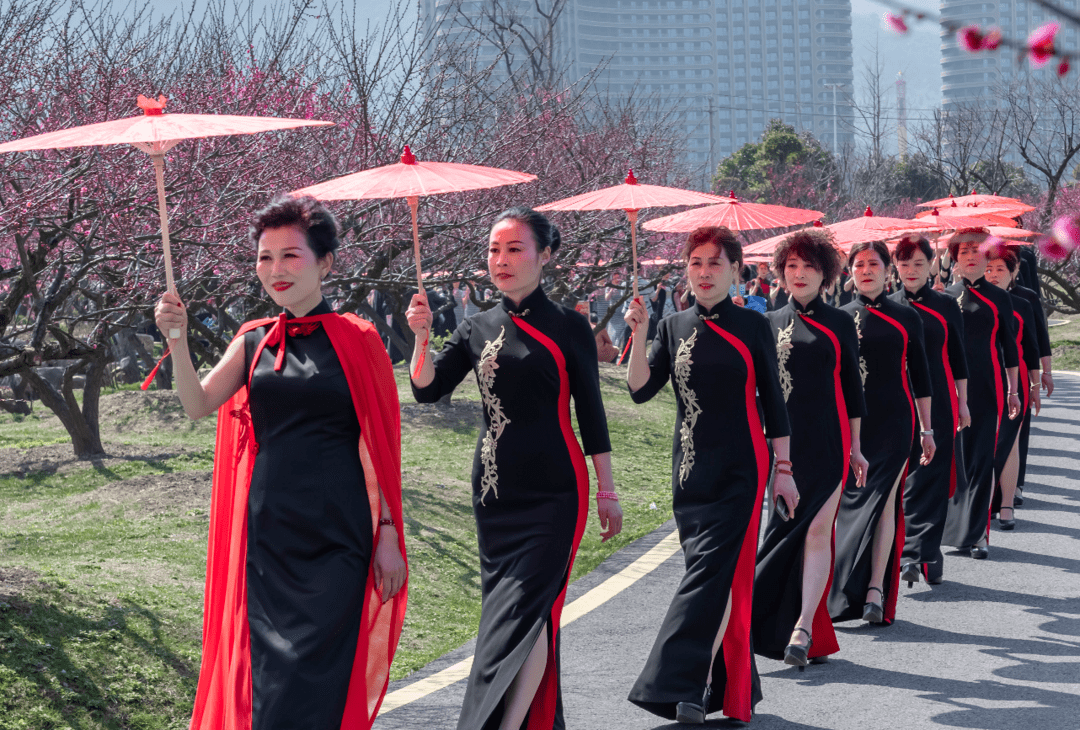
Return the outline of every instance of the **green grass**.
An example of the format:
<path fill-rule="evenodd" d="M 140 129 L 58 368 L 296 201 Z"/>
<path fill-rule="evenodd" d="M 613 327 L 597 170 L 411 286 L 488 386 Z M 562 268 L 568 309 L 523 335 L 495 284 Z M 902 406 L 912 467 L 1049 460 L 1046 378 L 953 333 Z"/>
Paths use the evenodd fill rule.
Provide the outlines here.
<path fill-rule="evenodd" d="M 27 577 L 15 597 L 6 598 L 0 582 L 0 730 L 68 728 L 183 728 L 189 717 L 199 665 L 208 504 L 174 503 L 147 510 L 124 487 L 143 477 L 209 471 L 212 465 L 213 418 L 169 430 L 125 430 L 130 424 L 102 425 L 106 442 L 139 446 L 138 456 L 64 464 L 55 469 L 0 474 L 0 575 Z M 403 430 L 403 496 L 411 572 L 409 612 L 392 673 L 399 679 L 475 635 L 480 611 L 478 558 L 469 478 L 479 423 L 472 419 L 412 419 Z M 670 387 L 642 407 L 631 404 L 620 368 L 603 367 L 601 378 L 613 447 L 613 467 L 624 513 L 624 533 L 601 545 L 594 502 L 572 576 L 576 581 L 614 552 L 670 518 L 670 453 L 675 407 Z M 27 418 L 0 417 L 0 448 L 19 448 L 68 442 L 56 419 L 35 414 Z M 454 397 L 455 402 L 478 400 L 476 385 L 466 382 Z M 405 370 L 397 369 L 402 403 L 413 408 Z M 143 413 L 159 406 L 148 402 Z"/>
<path fill-rule="evenodd" d="M 1051 315 L 1051 319 L 1064 319 L 1069 320 L 1067 324 L 1051 327 L 1049 333 L 1054 355 L 1053 360 L 1053 369 L 1080 371 L 1080 319 L 1056 314 Z"/>

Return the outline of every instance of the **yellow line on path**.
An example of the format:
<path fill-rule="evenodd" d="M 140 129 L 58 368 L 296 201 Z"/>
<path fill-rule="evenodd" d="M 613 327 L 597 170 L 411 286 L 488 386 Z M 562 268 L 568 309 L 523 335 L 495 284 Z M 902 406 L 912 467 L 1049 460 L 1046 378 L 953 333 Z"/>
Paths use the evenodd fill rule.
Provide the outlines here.
<path fill-rule="evenodd" d="M 680 549 L 677 530 L 673 532 L 628 566 L 565 607 L 562 613 L 561 627 L 564 627 L 605 603 L 657 568 Z M 455 664 L 407 686 L 387 694 L 380 710 L 381 715 L 422 698 L 468 677 L 473 661 L 473 655 Z"/>

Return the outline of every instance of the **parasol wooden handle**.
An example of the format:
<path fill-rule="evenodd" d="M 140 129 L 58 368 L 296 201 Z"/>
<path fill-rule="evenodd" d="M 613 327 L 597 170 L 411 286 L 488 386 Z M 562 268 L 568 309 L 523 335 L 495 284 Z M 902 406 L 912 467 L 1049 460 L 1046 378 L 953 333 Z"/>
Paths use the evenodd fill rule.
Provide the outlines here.
<path fill-rule="evenodd" d="M 637 257 L 636 234 L 638 210 L 627 210 L 631 231 L 632 253 L 632 267 L 631 271 L 633 292 L 633 298 L 637 300 L 638 294 L 638 268 Z"/>
<path fill-rule="evenodd" d="M 158 198 L 158 206 L 162 237 L 167 289 L 172 294 L 177 295 L 174 278 L 171 255 L 170 238 L 164 181 L 164 152 L 153 152 L 151 158 L 154 166 Z M 181 337 L 181 330 L 173 328 L 168 331 L 168 339 L 176 340 Z"/>
<path fill-rule="evenodd" d="M 418 196 L 408 196 L 407 201 L 410 208 L 413 239 L 413 244 L 418 293 L 425 293 L 422 276 L 420 248 L 418 230 Z M 416 369 L 412 376 L 414 379 L 418 377 L 424 365 L 430 340 L 430 330 L 429 328 L 420 349 Z"/>

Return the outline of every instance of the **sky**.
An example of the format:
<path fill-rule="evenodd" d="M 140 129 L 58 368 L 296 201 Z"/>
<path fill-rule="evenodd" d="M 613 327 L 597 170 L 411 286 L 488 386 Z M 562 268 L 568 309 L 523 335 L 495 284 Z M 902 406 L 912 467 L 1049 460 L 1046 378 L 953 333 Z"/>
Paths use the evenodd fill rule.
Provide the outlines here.
<path fill-rule="evenodd" d="M 887 107 L 894 109 L 888 113 L 895 117 L 897 72 L 903 71 L 907 84 L 908 125 L 914 126 L 919 119 L 926 118 L 940 102 L 940 39 L 937 25 L 931 22 L 909 22 L 910 33 L 902 37 L 883 27 L 881 17 L 887 8 L 872 0 L 852 0 L 854 71 L 857 100 L 860 94 L 865 66 L 873 63 L 874 49 L 876 45 L 887 95 Z M 385 18 L 395 0 L 327 0 L 333 3 L 342 3 L 347 7 L 355 7 L 358 20 L 368 19 L 377 24 Z M 171 13 L 180 5 L 188 9 L 193 1 L 199 7 L 222 0 L 148 0 L 158 12 Z M 283 9 L 291 5 L 290 0 L 253 0 L 256 13 L 265 8 Z M 937 12 L 937 0 L 906 0 L 906 4 Z M 125 0 L 114 0 L 114 7 L 120 5 Z M 224 0 L 232 5 L 238 0 Z M 248 0 L 239 0 L 245 7 Z"/>

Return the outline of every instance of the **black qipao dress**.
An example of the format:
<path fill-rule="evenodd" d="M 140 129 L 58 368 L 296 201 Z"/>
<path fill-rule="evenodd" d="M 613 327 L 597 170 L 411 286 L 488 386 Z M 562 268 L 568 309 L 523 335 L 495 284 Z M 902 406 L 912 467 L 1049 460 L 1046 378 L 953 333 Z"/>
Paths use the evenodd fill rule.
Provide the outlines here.
<path fill-rule="evenodd" d="M 1040 365 L 1039 347 L 1036 337 L 1035 316 L 1028 302 L 1010 291 L 1014 308 L 1015 338 L 1019 356 L 1018 363 L 1017 391 L 1021 404 L 1021 415 L 1015 419 L 1009 419 L 1007 413 L 1003 413 L 994 462 L 995 485 L 991 508 L 991 513 L 998 513 L 1001 506 L 1002 493 L 1000 483 L 1001 475 L 1014 444 L 1020 437 L 1023 423 L 1031 405 L 1029 385 L 1029 371 L 1038 372 Z M 1005 381 L 1002 387 L 1008 387 Z"/>
<path fill-rule="evenodd" d="M 950 502 L 942 543 L 963 548 L 971 547 L 988 538 L 990 507 L 995 485 L 994 460 L 1001 418 L 1007 404 L 1004 369 L 1019 366 L 1012 301 L 1008 293 L 980 278 L 973 283 L 963 279 L 945 290 L 945 294 L 957 300 L 963 315 L 966 353 L 968 362 L 968 403 L 972 425 L 960 432 L 958 458 L 962 460 L 967 479 L 958 479 L 957 488 Z"/>
<path fill-rule="evenodd" d="M 781 659 L 801 611 L 803 578 L 802 569 L 805 540 L 813 519 L 847 478 L 851 444 L 849 418 L 862 418 L 865 408 L 859 368 L 859 348 L 855 325 L 850 315 L 825 303 L 819 295 L 804 308 L 793 296 L 783 308 L 767 313 L 777 351 L 778 370 L 791 428 L 790 453 L 793 475 L 801 499 L 792 519 L 785 521 L 771 512 L 758 552 L 751 627 L 754 652 L 771 658 Z M 829 592 L 828 583 L 812 621 L 813 645 L 808 652 L 811 658 L 826 656 L 839 650 L 826 604 Z"/>
<path fill-rule="evenodd" d="M 835 573 L 829 597 L 829 609 L 834 622 L 861 618 L 867 592 L 870 587 L 874 536 L 894 488 L 898 490 L 906 471 L 917 426 L 916 399 L 932 396 L 932 387 L 923 346 L 922 320 L 911 308 L 898 304 L 882 293 L 875 300 L 859 294 L 844 308 L 854 319 L 860 343 L 860 369 L 863 381 L 866 412 L 861 425 L 861 449 L 869 464 L 864 487 L 857 487 L 852 473 L 842 494 L 836 525 Z M 904 544 L 904 520 L 902 500 L 895 499 L 896 531 L 883 582 L 884 623 L 891 623 L 895 615 L 896 595 L 899 576 L 899 560 Z"/>
<path fill-rule="evenodd" d="M 573 399 L 585 455 L 610 452 L 606 418 L 600 393 L 595 339 L 587 320 L 577 312 L 554 303 L 539 288 L 516 306 L 504 298 L 499 305 L 465 319 L 433 361 L 436 379 L 426 388 L 412 387 L 418 402 L 433 402 L 453 391 L 471 369 L 476 373 L 483 403 L 484 425 L 475 452 L 472 480 L 481 572 L 482 609 L 473 664 L 458 725 L 461 730 L 486 730 L 500 726 L 506 693 L 545 625 L 548 629 L 548 662 L 529 713 L 529 728 L 563 728 L 558 649 L 560 617 L 573 560 L 588 518 L 589 478 L 585 457 L 572 429 L 569 402 Z"/>
<path fill-rule="evenodd" d="M 1035 336 L 1038 347 L 1041 368 L 1041 358 L 1052 357 L 1052 349 L 1049 337 L 1047 320 L 1040 295 L 1036 291 L 1015 283 L 1010 293 L 1027 301 L 1031 308 L 1034 319 Z M 1023 423 L 1020 434 L 1020 464 L 1018 480 L 1018 486 L 1024 486 L 1032 412 L 1030 408 L 1023 413 Z"/>
<path fill-rule="evenodd" d="M 649 357 L 650 378 L 631 398 L 639 404 L 651 398 L 671 379 L 678 400 L 677 419 L 673 443 L 672 486 L 673 506 L 687 569 L 663 622 L 647 662 L 630 693 L 629 700 L 660 717 L 675 719 L 677 702 L 701 702 L 716 637 L 730 593 L 732 613 L 712 669 L 712 692 L 706 712 L 723 711 L 724 715 L 748 722 L 761 691 L 749 638 L 755 556 L 763 497 L 771 463 L 766 438 L 789 436 L 788 418 L 778 377 L 775 348 L 768 321 L 762 314 L 738 307 L 728 297 L 708 311 L 699 305 L 661 320 Z M 755 392 L 760 394 L 765 427 L 763 432 Z"/>
<path fill-rule="evenodd" d="M 920 465 L 921 443 L 920 438 L 914 438 L 903 498 L 903 505 L 906 537 L 901 562 L 921 564 L 928 576 L 941 574 L 943 558 L 940 549 L 949 501 L 956 489 L 957 479 L 965 476 L 958 473 L 954 447 L 958 439 L 959 405 L 955 382 L 968 379 L 962 314 L 954 298 L 936 291 L 928 283 L 914 293 L 902 290 L 891 296 L 894 301 L 911 306 L 922 318 L 924 347 L 932 385 L 931 419 L 936 449 L 935 456 L 928 465 Z"/>
<path fill-rule="evenodd" d="M 359 449 L 360 426 L 343 368 L 324 328 L 314 324 L 299 324 L 288 335 L 283 370 L 274 371 L 278 348 L 266 347 L 260 350 L 250 382 L 251 421 L 259 448 L 251 475 L 247 527 L 247 592 L 251 650 L 252 729 L 340 726 L 355 655 L 368 568 L 373 547 L 373 528 Z M 268 328 L 261 327 L 244 334 L 246 372 L 251 372 L 252 360 Z M 332 313 L 324 300 L 309 316 Z"/>

